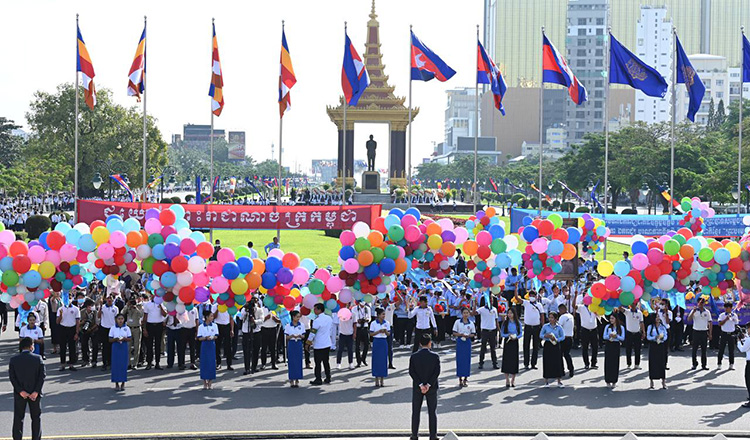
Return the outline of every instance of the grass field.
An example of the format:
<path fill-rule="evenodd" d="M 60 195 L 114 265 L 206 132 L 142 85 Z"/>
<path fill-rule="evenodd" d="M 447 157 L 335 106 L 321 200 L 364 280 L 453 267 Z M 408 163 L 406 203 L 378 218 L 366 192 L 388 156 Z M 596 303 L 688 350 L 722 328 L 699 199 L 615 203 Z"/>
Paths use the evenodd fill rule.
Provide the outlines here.
<path fill-rule="evenodd" d="M 286 252 L 295 252 L 302 258 L 311 258 L 321 267 L 331 265 L 335 271 L 339 269 L 337 258 L 340 245 L 339 239 L 325 236 L 322 230 L 289 230 L 281 232 L 280 248 Z M 276 234 L 276 230 L 214 230 L 214 239 L 219 239 L 223 247 L 235 248 L 241 245 L 246 245 L 248 241 L 252 241 L 261 258 L 265 258 L 264 246 L 271 241 Z M 614 263 L 622 259 L 622 253 L 629 250 L 629 246 L 608 240 L 607 259 Z M 499 217 L 505 222 L 506 230 L 510 228 L 510 222 L 509 217 Z M 525 241 L 519 237 L 519 249 L 523 251 L 526 245 Z M 603 252 L 599 252 L 596 260 L 603 260 Z M 469 218 L 468 214 L 454 217 Z"/>

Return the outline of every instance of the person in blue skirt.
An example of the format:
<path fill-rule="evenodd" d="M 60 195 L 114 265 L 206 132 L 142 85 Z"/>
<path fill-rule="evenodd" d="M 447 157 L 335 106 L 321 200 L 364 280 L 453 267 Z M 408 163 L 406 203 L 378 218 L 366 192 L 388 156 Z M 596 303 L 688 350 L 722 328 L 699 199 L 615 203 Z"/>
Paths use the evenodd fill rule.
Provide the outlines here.
<path fill-rule="evenodd" d="M 605 343 L 605 366 L 604 370 L 606 383 L 609 388 L 614 389 L 619 377 L 619 369 L 621 350 L 621 344 L 625 339 L 625 327 L 620 322 L 615 313 L 612 313 L 609 317 L 609 323 L 605 328 L 603 336 Z"/>
<path fill-rule="evenodd" d="M 211 389 L 212 382 L 216 377 L 216 363 L 215 342 L 219 333 L 217 325 L 213 322 L 214 316 L 210 309 L 206 309 L 203 313 L 204 320 L 203 324 L 199 326 L 197 334 L 197 340 L 200 341 L 200 377 L 204 382 L 203 390 Z"/>
<path fill-rule="evenodd" d="M 287 343 L 287 354 L 288 376 L 292 388 L 299 388 L 299 381 L 303 376 L 303 340 L 306 332 L 305 328 L 300 322 L 301 316 L 299 311 L 290 311 L 291 323 L 287 324 L 284 331 Z"/>
<path fill-rule="evenodd" d="M 115 326 L 111 327 L 108 334 L 109 342 L 111 346 L 111 382 L 115 383 L 116 387 L 116 391 L 124 391 L 124 385 L 127 380 L 127 371 L 130 357 L 129 354 L 128 344 L 132 339 L 131 329 L 125 325 L 125 318 L 123 314 L 118 313 L 115 318 Z"/>
<path fill-rule="evenodd" d="M 373 339 L 371 364 L 372 374 L 375 379 L 375 386 L 380 387 L 384 386 L 384 378 L 388 376 L 388 336 L 391 331 L 391 326 L 385 319 L 385 311 L 381 308 L 376 308 L 376 320 L 371 322 L 369 330 L 370 335 Z"/>
<path fill-rule="evenodd" d="M 463 387 L 468 386 L 468 377 L 470 376 L 471 364 L 471 347 L 473 339 L 476 335 L 476 329 L 474 323 L 469 320 L 471 313 L 466 306 L 461 311 L 461 318 L 454 323 L 452 331 L 453 335 L 456 339 L 456 374 L 459 380 L 459 387 Z"/>
<path fill-rule="evenodd" d="M 504 339 L 501 370 L 505 375 L 506 381 L 506 388 L 515 387 L 515 379 L 519 369 L 519 347 L 518 340 L 523 337 L 523 330 L 514 308 L 508 308 L 506 316 L 500 327 L 501 337 Z"/>
<path fill-rule="evenodd" d="M 19 338 L 30 337 L 34 343 L 34 354 L 41 355 L 42 353 L 41 348 L 43 345 L 43 337 L 44 337 L 42 329 L 36 324 L 37 318 L 36 314 L 32 312 L 27 315 L 27 325 L 20 325 L 20 331 Z"/>

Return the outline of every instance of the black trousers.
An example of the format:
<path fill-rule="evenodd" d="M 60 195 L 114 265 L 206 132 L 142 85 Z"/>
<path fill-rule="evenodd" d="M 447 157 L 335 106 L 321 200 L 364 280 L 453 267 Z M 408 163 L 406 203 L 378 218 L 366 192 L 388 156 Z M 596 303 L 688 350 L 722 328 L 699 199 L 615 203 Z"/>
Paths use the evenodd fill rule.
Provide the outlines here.
<path fill-rule="evenodd" d="M 408 324 L 410 320 L 407 318 L 395 317 L 394 328 L 394 337 L 397 343 L 404 346 L 406 340 L 405 335 L 406 337 L 406 332 Z"/>
<path fill-rule="evenodd" d="M 367 362 L 367 357 L 369 349 L 370 344 L 369 335 L 369 329 L 364 327 L 358 327 L 356 330 L 356 334 L 355 349 L 356 355 L 357 365 Z"/>
<path fill-rule="evenodd" d="M 745 374 L 745 383 L 748 393 L 748 401 L 750 401 L 750 361 L 749 359 L 746 363 Z"/>
<path fill-rule="evenodd" d="M 270 362 L 272 366 L 275 366 L 277 357 L 276 348 L 276 327 L 261 327 L 262 342 L 261 359 L 261 365 L 266 366 L 267 356 L 270 356 Z"/>
<path fill-rule="evenodd" d="M 698 367 L 697 353 L 699 346 L 701 350 L 701 367 L 707 367 L 707 355 L 708 331 L 693 330 L 691 339 L 692 351 L 692 361 L 693 367 Z"/>
<path fill-rule="evenodd" d="M 538 350 L 541 343 L 540 336 L 541 325 L 524 325 L 523 350 L 524 365 L 527 369 L 530 363 L 532 367 L 536 367 L 538 356 Z M 531 355 L 531 359 L 529 359 L 529 355 Z M 528 352 L 531 348 L 531 353 Z"/>
<path fill-rule="evenodd" d="M 100 325 L 97 330 L 92 341 L 93 342 L 92 357 L 91 361 L 96 364 L 98 360 L 98 354 L 101 346 L 102 354 L 102 361 L 105 366 L 110 365 L 111 359 L 111 345 L 109 342 L 109 333 L 110 329 Z"/>
<path fill-rule="evenodd" d="M 12 431 L 13 440 L 22 440 L 23 434 L 23 426 L 27 405 L 29 409 L 31 417 L 32 433 L 31 440 L 41 440 L 41 396 L 37 397 L 36 401 L 22 398 L 19 394 L 14 392 L 14 417 Z"/>
<path fill-rule="evenodd" d="M 314 357 L 315 367 L 314 371 L 315 375 L 315 380 L 320 382 L 321 378 L 321 369 L 323 368 L 325 372 L 326 380 L 330 381 L 331 377 L 330 366 L 329 357 L 330 359 L 330 347 L 328 348 L 318 349 L 314 349 Z"/>
<path fill-rule="evenodd" d="M 569 373 L 573 373 L 574 369 L 572 358 L 570 353 L 572 348 L 573 342 L 572 337 L 566 337 L 560 344 L 561 349 L 563 358 L 567 366 Z"/>
<path fill-rule="evenodd" d="M 77 360 L 77 351 L 75 338 L 75 327 L 67 327 L 60 325 L 59 330 L 61 334 L 60 355 L 62 367 L 66 364 L 66 355 L 70 354 L 67 360 L 67 365 L 73 365 Z"/>
<path fill-rule="evenodd" d="M 81 331 L 79 335 L 79 340 L 81 349 L 82 359 L 84 363 L 90 362 L 91 355 L 91 351 L 90 344 L 93 338 L 93 333 L 89 333 L 85 331 Z"/>
<path fill-rule="evenodd" d="M 581 328 L 581 335 L 582 355 L 585 367 L 591 366 L 596 368 L 597 362 L 597 358 L 599 343 L 598 330 L 597 328 L 589 330 L 585 328 Z M 589 347 L 591 350 L 591 356 L 589 361 Z"/>
<path fill-rule="evenodd" d="M 219 334 L 216 343 L 216 362 L 217 366 L 221 365 L 221 350 L 223 350 L 227 366 L 232 366 L 232 341 L 230 324 L 226 324 L 224 325 L 218 325 Z"/>
<path fill-rule="evenodd" d="M 253 334 L 242 333 L 242 349 L 243 353 L 244 367 L 245 371 L 249 371 L 251 369 L 252 361 L 253 339 Z"/>
<path fill-rule="evenodd" d="M 497 366 L 497 356 L 496 352 L 497 342 L 497 330 L 489 330 L 481 329 L 481 345 L 479 357 L 479 362 L 481 366 L 484 362 L 486 349 L 488 344 L 490 349 L 490 355 L 494 366 Z"/>
<path fill-rule="evenodd" d="M 634 350 L 635 358 L 635 367 L 640 365 L 642 341 L 640 332 L 635 333 L 627 332 L 626 330 L 625 339 L 626 363 L 629 367 L 631 364 L 631 356 Z"/>
<path fill-rule="evenodd" d="M 445 331 L 445 327 L 446 321 L 445 323 L 446 318 L 440 314 L 436 314 L 435 317 L 437 328 L 437 335 L 434 342 L 441 343 L 446 338 L 444 337 Z"/>
<path fill-rule="evenodd" d="M 353 363 L 353 335 L 340 334 L 337 349 L 337 364 L 340 364 L 341 362 L 344 350 L 346 349 L 348 358 L 349 365 Z"/>
<path fill-rule="evenodd" d="M 437 389 L 431 388 L 426 394 L 422 394 L 420 388 L 414 386 L 413 390 L 412 401 L 412 430 L 411 439 L 417 439 L 419 430 L 422 403 L 426 399 L 429 419 L 429 436 L 430 440 L 437 439 L 437 416 L 436 412 L 437 404 Z"/>
<path fill-rule="evenodd" d="M 723 359 L 724 352 L 727 345 L 729 346 L 728 355 L 730 365 L 734 365 L 734 355 L 736 344 L 736 339 L 734 334 L 721 331 L 720 338 L 720 342 L 718 356 L 718 363 L 721 364 Z"/>
<path fill-rule="evenodd" d="M 257 370 L 258 362 L 261 348 L 263 343 L 262 338 L 262 332 L 252 332 L 252 365 L 251 370 L 256 371 Z"/>
<path fill-rule="evenodd" d="M 669 337 L 669 342 L 672 352 L 681 347 L 682 343 L 684 328 L 684 322 L 678 322 L 673 320 L 670 324 L 671 333 Z"/>
<path fill-rule="evenodd" d="M 414 333 L 414 343 L 412 348 L 412 352 L 415 352 L 419 350 L 419 341 L 421 337 L 422 334 L 425 333 L 431 334 L 432 332 L 432 328 L 422 329 L 415 328 Z"/>
<path fill-rule="evenodd" d="M 181 328 L 179 331 L 177 349 L 178 363 L 179 367 L 185 367 L 186 350 L 189 350 L 190 361 L 193 366 L 196 362 L 196 328 Z"/>
<path fill-rule="evenodd" d="M 154 358 L 157 366 L 161 363 L 160 362 L 162 351 L 162 337 L 164 329 L 164 325 L 161 323 L 147 323 L 146 328 L 149 336 L 145 338 L 146 352 L 146 361 L 148 365 L 152 365 Z"/>

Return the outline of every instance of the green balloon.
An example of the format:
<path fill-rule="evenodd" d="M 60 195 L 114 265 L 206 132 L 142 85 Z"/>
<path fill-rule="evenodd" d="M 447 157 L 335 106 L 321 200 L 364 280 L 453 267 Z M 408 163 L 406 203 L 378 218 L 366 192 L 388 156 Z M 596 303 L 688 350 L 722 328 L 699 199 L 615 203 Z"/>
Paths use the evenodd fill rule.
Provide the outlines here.
<path fill-rule="evenodd" d="M 391 244 L 386 247 L 384 253 L 385 257 L 389 258 L 394 260 L 398 258 L 400 253 L 399 250 L 398 246 Z"/>
<path fill-rule="evenodd" d="M 667 255 L 672 256 L 676 255 L 679 253 L 680 247 L 680 243 L 673 239 L 668 239 L 664 244 L 664 250 Z"/>
<path fill-rule="evenodd" d="M 5 228 L 4 224 L 0 223 L 0 232 L 4 230 L 5 230 Z"/>
<path fill-rule="evenodd" d="M 672 239 L 677 241 L 680 245 L 680 246 L 685 245 L 687 241 L 685 237 L 683 235 L 679 234 L 674 234 L 676 235 L 672 237 Z"/>
<path fill-rule="evenodd" d="M 563 223 L 563 219 L 562 218 L 559 214 L 554 213 L 549 215 L 547 219 L 552 222 L 556 229 L 561 227 Z"/>
<path fill-rule="evenodd" d="M 249 257 L 251 256 L 251 252 L 249 248 L 244 245 L 242 245 L 235 248 L 235 258 L 245 257 Z"/>
<path fill-rule="evenodd" d="M 701 261 L 706 262 L 710 261 L 713 257 L 714 252 L 711 248 L 707 247 L 701 249 L 698 254 L 698 257 Z"/>
<path fill-rule="evenodd" d="M 316 278 L 311 281 L 310 282 L 308 286 L 310 290 L 311 293 L 315 295 L 321 295 L 325 288 L 325 285 L 322 280 Z"/>
<path fill-rule="evenodd" d="M 271 307 L 275 305 L 273 297 L 269 295 L 266 295 L 263 300 L 263 302 L 264 306 L 270 310 L 271 310 L 276 307 Z"/>
<path fill-rule="evenodd" d="M 152 248 L 156 246 L 158 244 L 162 244 L 164 243 L 164 239 L 161 234 L 153 233 L 155 234 L 150 234 L 148 238 L 148 245 Z"/>
<path fill-rule="evenodd" d="M 377 247 L 374 247 L 370 250 L 373 256 L 373 260 L 375 263 L 379 263 L 384 257 L 385 256 L 384 252 L 381 248 Z"/>
<path fill-rule="evenodd" d="M 507 246 L 503 239 L 499 238 L 495 238 L 491 243 L 490 248 L 495 255 L 500 254 L 506 251 Z"/>
<path fill-rule="evenodd" d="M 10 270 L 2 273 L 2 283 L 9 287 L 15 286 L 18 282 L 19 280 L 19 276 L 17 272 L 13 270 Z"/>
<path fill-rule="evenodd" d="M 361 252 L 365 250 L 369 250 L 371 246 L 371 245 L 368 239 L 364 237 L 360 237 L 355 241 L 354 246 L 354 247 L 357 252 Z"/>
<path fill-rule="evenodd" d="M 412 256 L 413 258 L 418 260 L 422 258 L 424 254 L 423 250 L 417 249 L 413 251 Z"/>
<path fill-rule="evenodd" d="M 153 273 L 153 265 L 156 260 L 153 256 L 149 256 L 149 257 L 142 261 L 142 268 L 148 273 Z"/>
<path fill-rule="evenodd" d="M 619 297 L 620 303 L 624 306 L 629 306 L 634 302 L 635 298 L 632 292 L 622 292 Z"/>
<path fill-rule="evenodd" d="M 402 240 L 404 237 L 404 228 L 399 225 L 394 225 L 389 228 L 388 232 L 388 236 L 392 241 L 396 242 Z"/>

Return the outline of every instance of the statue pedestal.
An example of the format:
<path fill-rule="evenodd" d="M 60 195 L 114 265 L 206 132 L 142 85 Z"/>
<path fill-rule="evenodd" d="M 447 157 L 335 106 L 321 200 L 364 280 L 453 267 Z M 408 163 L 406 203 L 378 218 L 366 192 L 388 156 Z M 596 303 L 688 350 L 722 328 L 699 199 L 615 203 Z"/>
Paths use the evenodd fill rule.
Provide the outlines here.
<path fill-rule="evenodd" d="M 373 171 L 365 171 L 362 175 L 362 194 L 380 194 L 380 173 Z"/>

